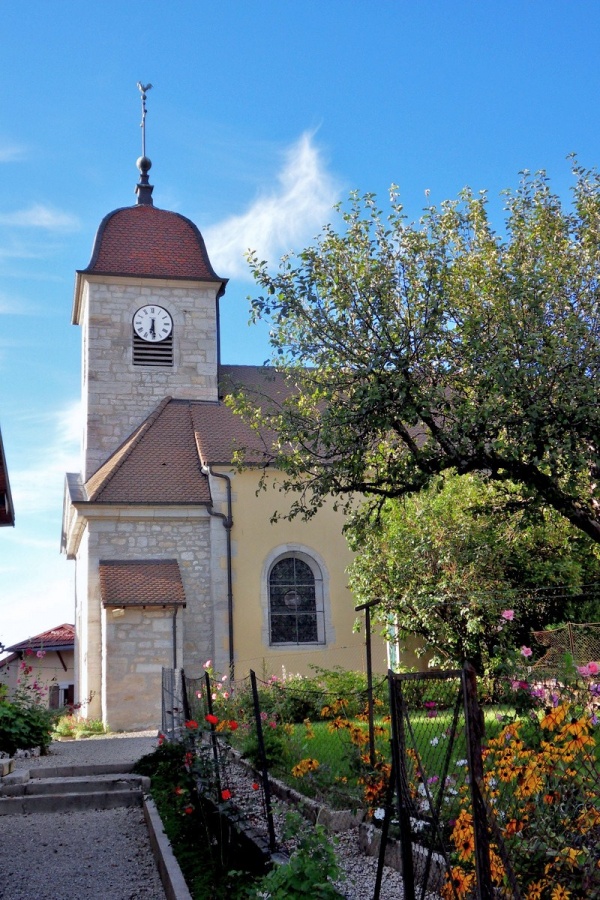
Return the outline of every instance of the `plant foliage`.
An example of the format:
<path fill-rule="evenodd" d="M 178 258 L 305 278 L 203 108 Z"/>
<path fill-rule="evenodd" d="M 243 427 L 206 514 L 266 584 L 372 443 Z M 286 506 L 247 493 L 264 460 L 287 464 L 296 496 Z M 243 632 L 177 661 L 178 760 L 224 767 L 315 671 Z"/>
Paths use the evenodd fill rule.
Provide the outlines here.
<path fill-rule="evenodd" d="M 285 400 L 244 395 L 230 401 L 264 433 L 278 436 L 270 448 L 272 462 L 284 473 L 283 488 L 296 493 L 289 515 L 312 515 L 329 495 L 350 506 L 354 494 L 386 499 L 414 493 L 451 468 L 459 474 L 482 471 L 491 479 L 520 483 L 526 501 L 548 504 L 595 541 L 600 543 L 600 406 L 597 401 L 600 387 L 600 174 L 575 165 L 572 204 L 568 207 L 551 189 L 544 173 L 524 174 L 517 190 L 505 194 L 506 218 L 502 235 L 489 223 L 487 194 L 464 190 L 458 199 L 427 209 L 418 224 L 408 222 L 394 187 L 388 215 L 380 212 L 372 195 L 353 195 L 339 231 L 329 224 L 315 245 L 283 259 L 278 272 L 272 275 L 266 262 L 250 255 L 250 265 L 262 294 L 252 300 L 252 318 L 270 323 L 274 365 L 289 377 L 290 393 Z"/>

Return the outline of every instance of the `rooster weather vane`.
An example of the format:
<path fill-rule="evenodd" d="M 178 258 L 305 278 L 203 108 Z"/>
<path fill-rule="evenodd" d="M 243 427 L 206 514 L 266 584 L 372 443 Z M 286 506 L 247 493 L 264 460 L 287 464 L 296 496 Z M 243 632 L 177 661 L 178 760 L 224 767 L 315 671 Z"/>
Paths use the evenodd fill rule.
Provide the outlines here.
<path fill-rule="evenodd" d="M 142 157 L 146 156 L 145 148 L 146 140 L 145 122 L 147 113 L 146 104 L 147 93 L 152 87 L 151 83 L 144 85 L 138 81 L 137 86 L 141 94 L 142 114 L 142 119 L 140 125 L 142 132 Z"/>

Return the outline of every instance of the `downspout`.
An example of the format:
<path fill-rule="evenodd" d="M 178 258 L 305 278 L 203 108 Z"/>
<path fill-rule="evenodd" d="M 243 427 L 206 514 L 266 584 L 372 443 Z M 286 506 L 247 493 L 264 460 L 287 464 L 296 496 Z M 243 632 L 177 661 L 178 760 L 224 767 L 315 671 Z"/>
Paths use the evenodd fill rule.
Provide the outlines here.
<path fill-rule="evenodd" d="M 176 619 L 178 611 L 178 606 L 174 606 L 173 610 L 172 627 L 172 643 L 173 663 L 173 667 L 174 671 L 177 667 L 177 636 Z"/>
<path fill-rule="evenodd" d="M 229 669 L 229 679 L 234 682 L 234 644 L 233 611 L 232 564 L 231 537 L 231 530 L 233 525 L 232 512 L 232 504 L 231 481 L 230 476 L 223 473 L 214 472 L 208 464 L 202 464 L 202 474 L 225 480 L 227 493 L 227 516 L 208 507 L 208 511 L 211 516 L 220 518 L 226 531 L 227 578 L 228 590 L 227 600 L 228 616 Z"/>

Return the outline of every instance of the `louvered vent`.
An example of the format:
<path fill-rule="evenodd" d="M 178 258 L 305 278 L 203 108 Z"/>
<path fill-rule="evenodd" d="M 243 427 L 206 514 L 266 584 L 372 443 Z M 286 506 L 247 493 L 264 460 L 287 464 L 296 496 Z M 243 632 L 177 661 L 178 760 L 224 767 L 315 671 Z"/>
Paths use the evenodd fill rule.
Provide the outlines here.
<path fill-rule="evenodd" d="M 137 335 L 134 330 L 133 335 L 133 364 L 141 366 L 152 366 L 173 367 L 173 332 L 164 340 L 156 343 L 145 341 Z"/>

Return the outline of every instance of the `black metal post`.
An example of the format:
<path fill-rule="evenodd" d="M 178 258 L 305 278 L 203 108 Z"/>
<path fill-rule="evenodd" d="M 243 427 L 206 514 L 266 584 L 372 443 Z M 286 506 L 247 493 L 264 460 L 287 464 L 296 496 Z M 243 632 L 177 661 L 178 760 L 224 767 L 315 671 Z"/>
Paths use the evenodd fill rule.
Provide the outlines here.
<path fill-rule="evenodd" d="M 481 742 L 484 732 L 484 723 L 483 714 L 477 700 L 477 686 L 475 668 L 467 662 L 462 669 L 462 679 L 467 731 L 467 752 L 473 813 L 474 845 L 478 900 L 493 900 L 494 894 L 491 877 L 489 838 L 487 815 L 481 792 L 483 781 L 483 764 Z"/>
<path fill-rule="evenodd" d="M 276 841 L 271 801 L 268 769 L 265 750 L 260 707 L 257 685 L 255 672 L 250 669 L 250 675 L 253 699 L 255 721 L 260 760 L 261 760 L 261 777 L 262 777 L 269 838 L 269 848 L 272 853 L 276 850 Z"/>
<path fill-rule="evenodd" d="M 414 868 L 412 852 L 412 839 L 410 817 L 407 801 L 409 797 L 408 780 L 406 770 L 406 752 L 404 729 L 404 704 L 401 680 L 395 677 L 391 669 L 388 673 L 390 688 L 390 708 L 392 720 L 392 764 L 393 770 L 396 774 L 396 786 L 402 862 L 402 874 L 404 886 L 404 900 L 416 900 Z"/>
<path fill-rule="evenodd" d="M 222 788 L 220 774 L 220 766 L 217 735 L 214 723 L 210 722 L 210 733 L 213 755 L 215 771 L 215 776 L 217 788 L 217 802 L 221 802 L 222 798 Z M 205 671 L 206 706 L 210 716 L 214 716 L 213 709 L 210 678 L 209 672 Z"/>

